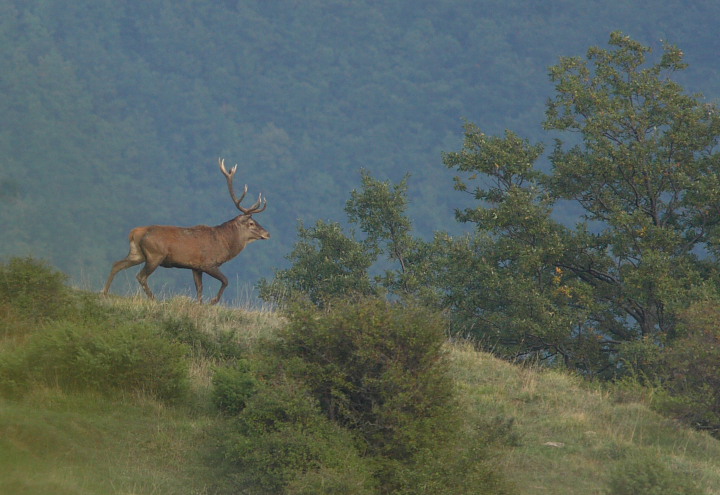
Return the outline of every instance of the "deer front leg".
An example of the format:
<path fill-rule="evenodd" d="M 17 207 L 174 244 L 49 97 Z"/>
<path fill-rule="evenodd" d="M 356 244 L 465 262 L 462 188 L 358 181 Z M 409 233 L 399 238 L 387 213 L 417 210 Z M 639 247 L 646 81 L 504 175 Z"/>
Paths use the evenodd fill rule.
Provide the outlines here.
<path fill-rule="evenodd" d="M 202 294 L 203 290 L 202 275 L 202 270 L 192 269 L 193 275 L 194 280 L 197 293 L 197 299 L 199 303 L 202 303 Z"/>
<path fill-rule="evenodd" d="M 213 277 L 221 282 L 221 286 L 215 298 L 213 298 L 209 303 L 213 305 L 218 303 L 224 291 L 228 284 L 228 280 L 222 272 L 220 272 L 219 268 L 215 267 L 216 268 L 205 269 L 204 272 Z"/>

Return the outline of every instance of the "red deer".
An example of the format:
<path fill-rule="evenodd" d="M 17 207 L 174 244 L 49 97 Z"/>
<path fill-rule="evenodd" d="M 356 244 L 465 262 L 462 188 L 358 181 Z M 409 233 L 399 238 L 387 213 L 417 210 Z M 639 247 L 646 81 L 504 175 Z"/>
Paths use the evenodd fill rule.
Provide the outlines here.
<path fill-rule="evenodd" d="M 220 168 L 226 179 L 231 198 L 242 214 L 220 225 L 213 227 L 202 225 L 191 227 L 183 227 L 156 225 L 137 227 L 129 234 L 130 250 L 127 257 L 114 263 L 102 293 L 106 295 L 117 272 L 144 262 L 144 266 L 138 273 L 136 278 L 150 299 L 155 298 L 147 283 L 148 277 L 160 266 L 170 268 L 183 268 L 192 270 L 197 293 L 198 302 L 202 302 L 202 274 L 206 273 L 221 282 L 221 286 L 215 298 L 209 304 L 217 304 L 228 284 L 226 276 L 219 270 L 219 266 L 235 257 L 251 242 L 270 238 L 269 232 L 253 219 L 252 214 L 263 212 L 268 204 L 261 193 L 257 202 L 247 209 L 240 205 L 247 192 L 247 184 L 240 199 L 236 198 L 233 185 L 233 177 L 237 169 L 237 164 L 228 172 L 224 165 L 224 159 L 219 159 Z"/>

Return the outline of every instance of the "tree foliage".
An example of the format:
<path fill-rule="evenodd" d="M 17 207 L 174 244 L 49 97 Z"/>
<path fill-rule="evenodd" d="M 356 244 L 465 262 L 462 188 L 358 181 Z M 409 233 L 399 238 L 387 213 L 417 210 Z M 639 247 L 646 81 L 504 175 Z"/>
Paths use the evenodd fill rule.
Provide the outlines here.
<path fill-rule="evenodd" d="M 575 133 L 569 147 L 558 139 L 551 154 L 552 169 L 548 174 L 539 172 L 536 163 L 543 150 L 508 131 L 504 138 L 488 137 L 472 124 L 467 126 L 463 150 L 445 155 L 446 165 L 470 176 L 456 179 L 456 188 L 467 192 L 469 180 L 476 184 L 471 192 L 479 206 L 458 212 L 458 220 L 476 224 L 476 238 L 461 243 L 453 262 L 466 266 L 474 260 L 477 276 L 454 272 L 446 280 L 446 302 L 456 308 L 466 328 L 515 355 L 535 353 L 542 357 L 561 356 L 565 364 L 590 373 L 617 372 L 617 354 L 621 343 L 646 338 L 657 344 L 675 335 L 678 310 L 688 305 L 699 282 L 712 280 L 716 271 L 714 264 L 717 217 L 712 215 L 718 203 L 720 171 L 716 149 L 720 120 L 715 106 L 701 102 L 699 96 L 688 95 L 669 76 L 685 67 L 680 49 L 666 43 L 660 60 L 651 65 L 647 59 L 650 49 L 618 32 L 610 36 L 610 49 L 590 48 L 586 58 L 564 58 L 549 71 L 557 93 L 548 103 L 546 129 Z M 561 201 L 574 201 L 582 215 L 576 226 L 562 225 L 552 215 Z"/>
<path fill-rule="evenodd" d="M 407 213 L 408 202 L 407 198 L 409 174 L 396 184 L 374 178 L 366 171 L 362 171 L 361 188 L 352 191 L 345 207 L 349 223 L 359 225 L 361 230 L 366 236 L 363 243 L 367 250 L 375 254 L 380 269 L 384 269 L 384 274 L 375 276 L 374 283 L 383 289 L 399 296 L 418 296 L 422 298 L 432 297 L 432 290 L 426 279 L 431 263 L 431 249 L 426 242 L 413 236 L 413 225 Z"/>
<path fill-rule="evenodd" d="M 410 234 L 412 228 L 409 218 L 405 216 L 407 207 L 407 176 L 398 184 L 393 186 L 388 182 L 381 182 L 371 176 L 367 171 L 362 171 L 362 191 L 353 190 L 346 204 L 345 210 L 351 223 L 356 223 L 367 236 L 365 240 L 366 250 L 378 252 L 386 252 L 389 259 L 400 264 L 400 272 L 405 273 L 407 269 L 406 258 L 414 240 Z"/>
<path fill-rule="evenodd" d="M 287 258 L 294 263 L 290 268 L 277 271 L 273 281 L 262 280 L 260 284 L 260 296 L 267 301 L 281 302 L 290 300 L 302 293 L 318 306 L 325 306 L 330 301 L 344 296 L 377 294 L 387 292 L 401 296 L 418 295 L 428 296 L 428 286 L 424 285 L 430 267 L 429 244 L 412 236 L 412 224 L 406 213 L 407 203 L 407 176 L 398 184 L 376 179 L 364 170 L 361 176 L 362 187 L 352 191 L 345 208 L 349 223 L 358 224 L 365 237 L 361 242 L 352 234 L 345 234 L 340 224 L 318 221 L 313 228 L 307 229 L 300 225 L 298 229 L 300 240 Z M 379 270 L 385 271 L 382 275 L 371 276 Z"/>
<path fill-rule="evenodd" d="M 470 197 L 471 206 L 456 208 L 457 221 L 475 227 L 470 234 L 456 237 L 438 230 L 432 242 L 412 238 L 410 220 L 405 217 L 407 178 L 395 186 L 362 174 L 362 189 L 353 191 L 345 211 L 366 235 L 358 245 L 387 268 L 385 276 L 369 282 L 375 291 L 380 288 L 399 298 L 411 296 L 448 311 L 455 332 L 470 335 L 506 357 L 535 357 L 592 375 L 613 376 L 628 370 L 630 353 L 666 346 L 678 337 L 678 314 L 702 292 L 714 290 L 717 277 L 718 208 L 720 201 L 720 163 L 716 148 L 720 127 L 720 115 L 714 105 L 704 103 L 699 95 L 688 95 L 672 77 L 686 67 L 680 49 L 665 43 L 662 54 L 653 61 L 651 49 L 620 33 L 611 33 L 609 48 L 590 47 L 586 58 L 566 57 L 549 70 L 556 94 L 548 102 L 545 129 L 570 134 L 568 145 L 558 138 L 549 156 L 552 169 L 543 172 L 539 165 L 545 148 L 508 130 L 503 136 L 488 136 L 476 124 L 466 123 L 462 149 L 442 155 L 446 166 L 456 171 L 455 189 Z M 325 278 L 306 276 L 322 266 L 308 253 L 298 257 L 298 265 L 311 268 L 302 277 L 320 288 Z M 575 225 L 557 219 L 559 206 L 580 212 Z M 356 266 L 364 274 L 370 265 Z"/>
<path fill-rule="evenodd" d="M 675 324 L 674 302 L 685 300 L 689 289 L 705 277 L 708 258 L 699 255 L 704 252 L 715 255 L 715 234 L 720 218 L 714 214 L 720 204 L 720 169 L 716 147 L 720 130 L 720 115 L 714 105 L 701 103 L 699 96 L 688 95 L 669 77 L 685 67 L 682 50 L 666 44 L 659 61 L 647 67 L 648 48 L 620 33 L 613 33 L 610 38 L 611 50 L 590 48 L 586 62 L 576 58 L 565 58 L 551 69 L 551 78 L 556 84 L 556 96 L 549 104 L 545 125 L 549 129 L 578 132 L 583 142 L 566 149 L 559 140 L 551 157 L 554 169 L 549 187 L 555 197 L 573 200 L 583 209 L 585 219 L 596 226 L 594 234 L 586 237 L 575 255 L 564 267 L 596 287 L 598 295 L 620 310 L 620 319 L 630 318 L 633 325 L 620 325 L 623 332 L 637 331 L 643 336 L 672 332 Z"/>
<path fill-rule="evenodd" d="M 566 365 L 583 368 L 588 346 L 597 345 L 587 335 L 593 328 L 586 323 L 592 304 L 586 294 L 587 288 L 582 282 L 569 279 L 558 264 L 572 240 L 569 230 L 551 217 L 554 200 L 543 187 L 545 175 L 533 168 L 544 148 L 540 145 L 533 145 L 508 130 L 503 138 L 487 136 L 472 124 L 467 124 L 463 150 L 445 154 L 444 161 L 447 166 L 469 175 L 468 179 L 456 178 L 456 189 L 467 192 L 469 181 L 477 181 L 471 193 L 480 205 L 456 212 L 459 221 L 475 224 L 476 232 L 472 237 L 450 242 L 445 248 L 450 255 L 440 279 L 445 296 L 444 301 L 452 310 L 460 332 L 473 334 L 492 346 L 500 345 L 505 353 L 515 356 L 538 355 L 543 358 L 561 356 Z"/>
<path fill-rule="evenodd" d="M 355 294 L 366 295 L 375 292 L 367 271 L 374 260 L 374 255 L 366 250 L 362 244 L 345 235 L 339 223 L 326 223 L 319 220 L 314 227 L 307 229 L 302 224 L 297 227 L 299 240 L 287 258 L 294 263 L 290 268 L 276 272 L 275 280 L 269 281 L 262 279 L 259 285 L 261 297 L 266 300 L 280 303 L 294 299 L 300 296 L 307 297 L 314 305 L 325 306 L 333 299 Z"/>

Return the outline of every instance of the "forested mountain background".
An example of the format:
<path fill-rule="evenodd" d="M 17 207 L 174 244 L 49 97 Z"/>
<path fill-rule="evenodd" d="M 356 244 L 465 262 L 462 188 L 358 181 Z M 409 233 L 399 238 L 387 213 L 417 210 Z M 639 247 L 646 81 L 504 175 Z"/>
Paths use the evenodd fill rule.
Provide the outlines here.
<path fill-rule="evenodd" d="M 659 50 L 664 40 L 683 48 L 689 67 L 677 79 L 691 93 L 702 92 L 710 102 L 720 96 L 718 19 L 720 3 L 711 1 L 547 1 L 397 0 L 389 3 L 369 0 L 238 1 L 0 0 L 0 256 L 29 255 L 47 259 L 85 288 L 100 289 L 113 262 L 127 254 L 127 234 L 133 226 L 148 224 L 216 225 L 236 215 L 216 160 L 221 156 L 230 164 L 238 163 L 237 189 L 247 182 L 250 195 L 266 194 L 269 208 L 256 218 L 272 233 L 272 240 L 252 245 L 224 269 L 233 282 L 228 295 L 286 265 L 299 220 L 309 226 L 319 219 L 344 220 L 343 207 L 352 189 L 358 187 L 363 167 L 377 178 L 397 181 L 409 172 L 410 215 L 419 234 L 427 237 L 437 230 L 461 231 L 452 214 L 465 198 L 452 187 L 452 172 L 442 164 L 441 153 L 461 148 L 463 118 L 492 134 L 508 128 L 531 140 L 549 142 L 554 136 L 542 132 L 545 103 L 553 93 L 546 69 L 561 56 L 584 55 L 590 45 L 606 45 L 610 31 L 619 30 Z M 150 279 L 153 286 L 191 288 L 190 273 L 166 270 Z M 136 287 L 130 271 L 116 282 L 113 291 Z"/>

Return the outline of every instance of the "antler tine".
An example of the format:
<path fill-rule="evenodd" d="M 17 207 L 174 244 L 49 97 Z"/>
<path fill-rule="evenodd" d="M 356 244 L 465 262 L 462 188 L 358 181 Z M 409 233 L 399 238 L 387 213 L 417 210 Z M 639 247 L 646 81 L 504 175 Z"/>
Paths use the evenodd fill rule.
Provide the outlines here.
<path fill-rule="evenodd" d="M 229 191 L 231 198 L 239 210 L 244 212 L 244 209 L 240 206 L 240 202 L 244 199 L 248 189 L 246 184 L 243 193 L 239 199 L 237 199 L 234 191 L 233 182 L 233 178 L 237 170 L 237 164 L 231 168 L 230 172 L 227 171 L 224 165 L 224 159 L 219 157 L 219 163 L 221 170 L 227 181 Z"/>
<path fill-rule="evenodd" d="M 239 207 L 242 212 L 247 215 L 256 214 L 254 213 L 259 213 L 265 210 L 267 206 L 267 199 L 262 197 L 262 193 L 260 193 L 257 202 L 253 204 L 250 208 Z M 258 209 L 258 208 L 262 204 L 262 208 Z"/>
<path fill-rule="evenodd" d="M 232 168 L 230 172 L 227 171 L 224 165 L 224 158 L 219 158 L 219 162 L 222 173 L 228 178 L 232 178 L 236 171 L 237 165 L 236 166 Z"/>

